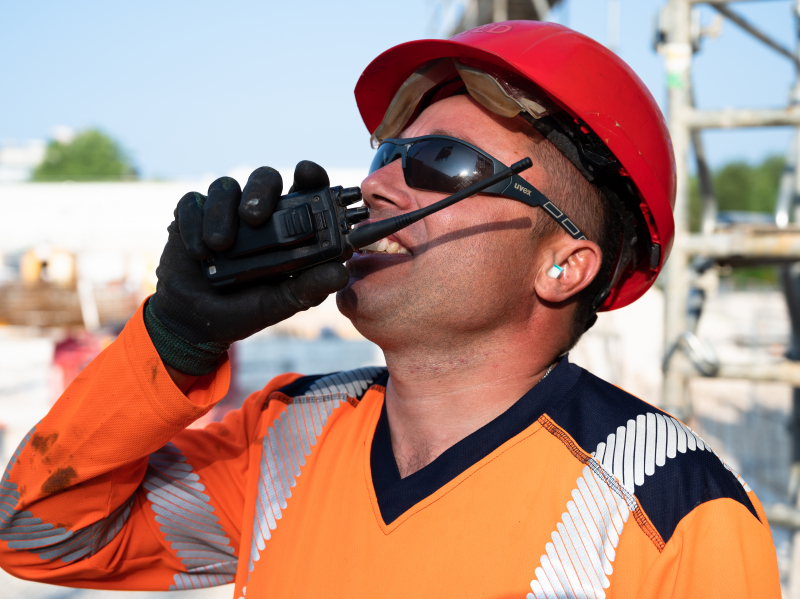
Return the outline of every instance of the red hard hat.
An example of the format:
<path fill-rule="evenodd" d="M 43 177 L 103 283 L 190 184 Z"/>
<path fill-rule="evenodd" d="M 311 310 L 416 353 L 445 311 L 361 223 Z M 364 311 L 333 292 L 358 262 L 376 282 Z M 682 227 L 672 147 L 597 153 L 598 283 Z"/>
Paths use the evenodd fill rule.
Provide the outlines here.
<path fill-rule="evenodd" d="M 449 40 L 423 40 L 408 42 L 387 50 L 368 65 L 356 85 L 355 95 L 362 118 L 370 133 L 374 133 L 381 124 L 395 96 L 409 77 L 431 61 L 443 58 L 477 62 L 512 73 L 534 84 L 581 126 L 587 126 L 601 140 L 621 165 L 618 173 L 633 184 L 639 205 L 634 216 L 649 234 L 648 256 L 620 276 L 599 310 L 611 310 L 628 305 L 640 297 L 653 283 L 669 254 L 674 238 L 673 210 L 676 192 L 676 171 L 674 155 L 666 123 L 657 103 L 643 83 L 627 64 L 612 52 L 590 38 L 557 24 L 532 21 L 510 21 L 482 26 L 457 35 Z"/>

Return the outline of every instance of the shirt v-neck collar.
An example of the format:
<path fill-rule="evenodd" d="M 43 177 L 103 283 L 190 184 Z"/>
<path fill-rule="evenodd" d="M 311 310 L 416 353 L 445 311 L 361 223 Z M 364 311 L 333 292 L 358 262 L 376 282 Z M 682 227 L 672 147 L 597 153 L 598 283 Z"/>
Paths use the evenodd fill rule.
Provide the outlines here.
<path fill-rule="evenodd" d="M 387 526 L 419 502 L 430 496 L 471 467 L 485 458 L 505 443 L 531 426 L 546 412 L 547 408 L 560 400 L 573 387 L 583 369 L 569 363 L 566 354 L 560 360 L 554 369 L 502 414 L 449 448 L 429 464 L 413 474 L 401 479 L 393 452 L 385 401 L 383 403 L 372 441 L 370 457 L 370 465 L 373 487 L 382 519 Z M 388 373 L 382 380 L 375 382 L 385 385 L 388 380 Z"/>

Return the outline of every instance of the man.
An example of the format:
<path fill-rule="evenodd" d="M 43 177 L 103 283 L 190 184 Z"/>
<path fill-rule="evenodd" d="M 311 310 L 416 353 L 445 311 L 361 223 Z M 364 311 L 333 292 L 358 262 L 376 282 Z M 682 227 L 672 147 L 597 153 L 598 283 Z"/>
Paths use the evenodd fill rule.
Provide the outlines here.
<path fill-rule="evenodd" d="M 594 597 L 779 596 L 775 553 L 764 512 L 752 491 L 695 433 L 666 414 L 568 363 L 565 353 L 593 321 L 596 310 L 620 307 L 635 300 L 651 285 L 667 256 L 673 234 L 674 162 L 664 122 L 652 97 L 625 64 L 597 43 L 555 24 L 509 22 L 476 29 L 448 41 L 418 41 L 388 50 L 367 68 L 356 89 L 357 101 L 379 151 L 362 189 L 373 221 L 418 209 L 529 155 L 535 166 L 499 194 L 476 195 L 360 251 L 346 265 L 324 264 L 284 282 L 219 295 L 207 286 L 197 261 L 233 244 L 240 219 L 255 227 L 267 222 L 283 185 L 275 170 L 254 171 L 242 193 L 233 179 L 218 179 L 205 196 L 190 193 L 180 201 L 158 272 L 160 286 L 113 345 L 91 364 L 20 446 L 0 483 L 0 558 L 7 571 L 36 580 L 96 588 L 186 589 L 235 582 L 235 597 Z M 242 408 L 203 430 L 183 430 L 224 395 L 229 380 L 226 346 L 320 301 L 337 289 L 340 310 L 385 352 L 388 367 L 321 376 L 282 375 L 247 400 Z M 330 184 L 322 168 L 304 161 L 296 169 L 293 190 L 312 190 Z"/>

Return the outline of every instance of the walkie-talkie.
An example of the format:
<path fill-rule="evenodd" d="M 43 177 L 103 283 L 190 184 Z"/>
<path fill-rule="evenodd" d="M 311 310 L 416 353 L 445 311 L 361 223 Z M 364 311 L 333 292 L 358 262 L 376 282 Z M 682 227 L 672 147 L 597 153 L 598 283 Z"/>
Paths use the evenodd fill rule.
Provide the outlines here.
<path fill-rule="evenodd" d="M 248 282 L 274 282 L 284 279 L 318 264 L 330 261 L 344 262 L 353 252 L 396 232 L 425 217 L 479 192 L 531 167 L 531 158 L 525 158 L 505 169 L 425 208 L 358 227 L 353 226 L 369 218 L 369 209 L 365 207 L 348 208 L 362 199 L 360 188 L 327 187 L 315 191 L 291 193 L 280 198 L 270 219 L 258 228 L 240 222 L 234 246 L 219 252 L 215 252 L 202 262 L 205 274 L 212 286 L 219 288 L 235 287 Z"/>

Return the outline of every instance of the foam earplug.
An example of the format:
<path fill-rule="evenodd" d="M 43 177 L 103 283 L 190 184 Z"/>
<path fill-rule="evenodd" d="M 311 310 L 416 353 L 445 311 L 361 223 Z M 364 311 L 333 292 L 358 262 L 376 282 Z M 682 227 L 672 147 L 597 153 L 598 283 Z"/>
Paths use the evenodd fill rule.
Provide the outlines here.
<path fill-rule="evenodd" d="M 554 264 L 546 273 L 549 277 L 557 279 L 563 273 L 564 269 L 556 264 Z"/>

